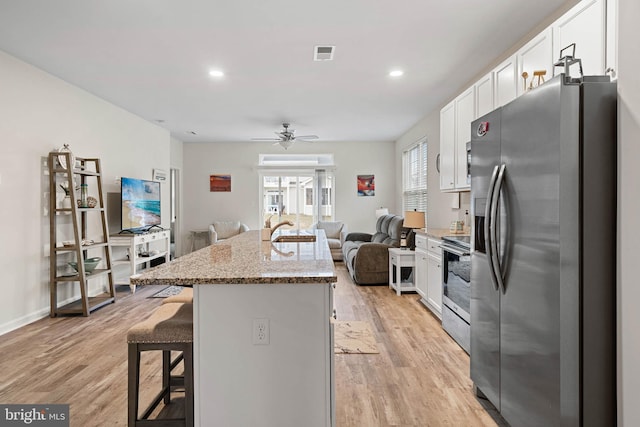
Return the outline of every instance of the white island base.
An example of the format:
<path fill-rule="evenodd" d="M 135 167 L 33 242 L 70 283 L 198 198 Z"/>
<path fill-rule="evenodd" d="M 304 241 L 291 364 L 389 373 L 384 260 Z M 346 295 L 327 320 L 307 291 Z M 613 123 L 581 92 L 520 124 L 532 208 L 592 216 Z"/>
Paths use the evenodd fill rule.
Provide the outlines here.
<path fill-rule="evenodd" d="M 335 425 L 333 379 L 333 326 L 330 320 L 333 309 L 332 285 L 328 283 L 308 284 L 279 283 L 275 284 L 203 284 L 194 286 L 194 383 L 195 426 L 256 427 L 326 427 Z M 255 319 L 268 319 L 267 344 L 254 344 L 254 323 Z"/>

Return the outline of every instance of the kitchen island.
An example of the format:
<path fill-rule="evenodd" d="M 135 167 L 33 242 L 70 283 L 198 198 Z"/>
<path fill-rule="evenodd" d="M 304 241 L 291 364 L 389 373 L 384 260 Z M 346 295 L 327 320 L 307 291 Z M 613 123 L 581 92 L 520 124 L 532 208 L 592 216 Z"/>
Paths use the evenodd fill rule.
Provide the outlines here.
<path fill-rule="evenodd" d="M 176 259 L 130 279 L 136 285 L 173 285 L 194 286 L 194 417 L 196 426 L 334 426 L 333 333 L 330 317 L 333 311 L 333 286 L 337 279 L 329 248 L 323 231 L 318 229 L 315 242 L 264 242 L 260 240 L 260 231 L 250 231 Z M 273 237 L 286 234 L 284 230 Z"/>

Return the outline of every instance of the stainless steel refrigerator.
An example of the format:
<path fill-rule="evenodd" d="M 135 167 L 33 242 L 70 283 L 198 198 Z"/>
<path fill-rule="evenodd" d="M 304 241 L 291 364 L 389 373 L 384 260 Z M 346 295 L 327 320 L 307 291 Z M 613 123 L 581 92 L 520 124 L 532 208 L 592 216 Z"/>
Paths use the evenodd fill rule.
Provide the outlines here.
<path fill-rule="evenodd" d="M 615 346 L 616 178 L 616 86 L 608 78 L 600 76 L 568 79 L 562 74 L 504 106 L 472 122 L 471 163 L 472 255 L 471 288 L 471 376 L 479 396 L 486 397 L 511 426 L 614 426 L 616 422 Z"/>

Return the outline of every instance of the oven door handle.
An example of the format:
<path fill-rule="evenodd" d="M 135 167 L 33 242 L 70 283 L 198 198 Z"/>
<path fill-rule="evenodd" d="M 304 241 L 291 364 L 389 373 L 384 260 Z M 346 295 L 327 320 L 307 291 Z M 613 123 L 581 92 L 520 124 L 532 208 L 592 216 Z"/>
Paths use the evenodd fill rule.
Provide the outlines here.
<path fill-rule="evenodd" d="M 469 256 L 471 252 L 465 252 L 451 246 L 441 245 L 437 246 L 444 251 L 446 251 L 452 253 L 459 256 Z"/>

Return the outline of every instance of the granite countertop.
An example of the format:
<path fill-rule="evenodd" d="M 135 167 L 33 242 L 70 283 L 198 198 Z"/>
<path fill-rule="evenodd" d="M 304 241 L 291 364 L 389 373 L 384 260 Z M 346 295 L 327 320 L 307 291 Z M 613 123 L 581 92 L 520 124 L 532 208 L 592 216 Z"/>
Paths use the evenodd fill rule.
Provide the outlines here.
<path fill-rule="evenodd" d="M 183 256 L 137 275 L 131 276 L 131 285 L 183 285 L 187 286 L 213 284 L 265 284 L 292 283 L 301 284 L 324 283 L 336 283 L 337 277 L 324 231 L 318 229 L 315 242 L 286 242 L 273 243 L 269 241 L 261 241 L 260 230 L 251 230 L 223 241 Z M 276 234 L 288 234 L 284 230 Z"/>
<path fill-rule="evenodd" d="M 460 236 L 469 236 L 471 232 L 459 233 L 453 233 L 448 229 L 427 228 L 429 229 L 416 229 L 415 232 L 418 233 L 423 234 L 429 237 L 433 238 L 440 239 L 445 236 L 453 235 Z"/>

